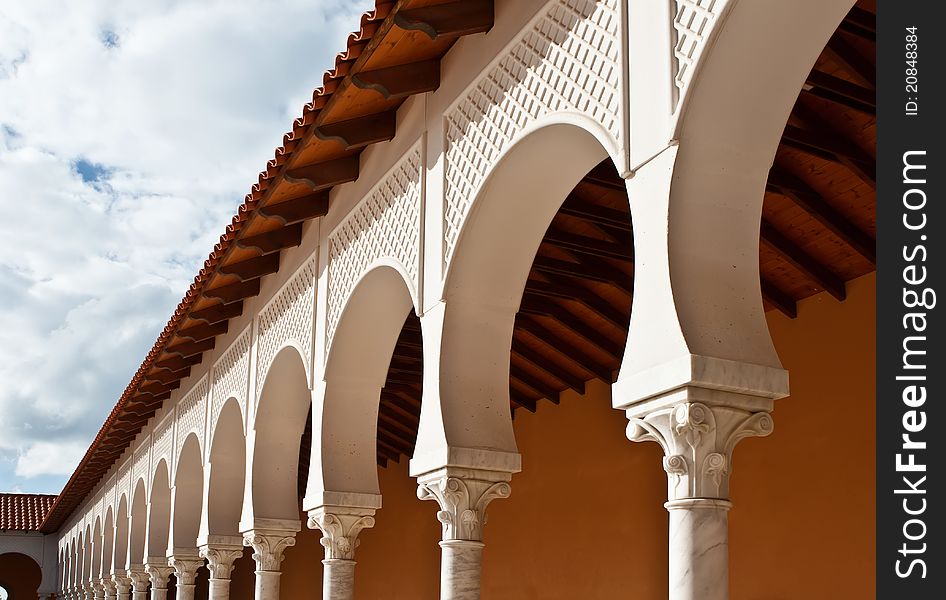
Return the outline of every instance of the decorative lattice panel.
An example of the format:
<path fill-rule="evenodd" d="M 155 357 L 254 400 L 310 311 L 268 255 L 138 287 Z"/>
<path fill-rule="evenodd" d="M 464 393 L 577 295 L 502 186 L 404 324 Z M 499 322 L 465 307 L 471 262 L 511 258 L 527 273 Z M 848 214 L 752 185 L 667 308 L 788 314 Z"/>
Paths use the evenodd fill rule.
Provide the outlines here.
<path fill-rule="evenodd" d="M 179 456 L 187 436 L 191 433 L 196 433 L 199 444 L 203 447 L 206 413 L 206 405 L 209 389 L 209 378 L 205 375 L 197 383 L 183 398 L 177 405 L 176 414 L 176 424 L 177 428 L 175 456 Z"/>
<path fill-rule="evenodd" d="M 419 142 L 375 187 L 331 235 L 329 241 L 329 271 L 327 309 L 326 350 L 330 347 L 343 307 L 357 282 L 371 264 L 381 258 L 392 258 L 404 267 L 416 289 L 419 269 L 421 183 L 421 153 Z"/>
<path fill-rule="evenodd" d="M 678 103 L 692 76 L 695 65 L 704 46 L 708 36 L 724 3 L 723 0 L 673 0 L 676 9 L 673 26 L 675 36 L 673 54 L 676 65 L 676 74 L 674 79 Z"/>
<path fill-rule="evenodd" d="M 158 464 L 163 457 L 167 462 L 167 466 L 169 477 L 173 476 L 173 466 L 170 453 L 173 439 L 173 430 L 174 420 L 173 415 L 168 415 L 164 420 L 156 426 L 153 436 L 152 464 L 154 469 Z"/>
<path fill-rule="evenodd" d="M 261 312 L 258 317 L 256 385 L 256 397 L 259 397 L 264 376 L 274 359 L 277 352 L 289 342 L 293 342 L 302 350 L 307 376 L 310 376 L 312 349 L 312 329 L 316 279 L 316 266 L 314 260 L 310 260 L 296 273 Z"/>
<path fill-rule="evenodd" d="M 247 327 L 236 339 L 218 361 L 213 366 L 213 377 L 211 409 L 211 427 L 216 427 L 217 420 L 224 403 L 233 396 L 238 401 L 243 415 L 245 415 L 249 373 L 249 366 L 251 335 L 251 328 Z"/>
<path fill-rule="evenodd" d="M 600 123 L 617 140 L 622 139 L 620 113 L 621 92 L 620 27 L 617 0 L 560 0 L 552 5 L 493 66 L 487 69 L 477 82 L 446 115 L 445 125 L 446 146 L 443 255 L 445 265 L 450 260 L 464 220 L 476 193 L 502 152 L 519 132 L 531 122 L 549 113 L 561 111 L 581 113 Z"/>
<path fill-rule="evenodd" d="M 117 498 L 124 494 L 129 498 L 131 492 L 130 485 L 131 473 L 133 464 L 133 460 L 129 458 L 120 468 L 118 473 Z"/>
<path fill-rule="evenodd" d="M 144 478 L 146 487 L 150 489 L 150 478 L 148 477 L 149 465 L 149 455 L 150 445 L 146 443 L 135 452 L 133 473 L 134 485 L 137 485 L 137 481 L 141 478 Z"/>

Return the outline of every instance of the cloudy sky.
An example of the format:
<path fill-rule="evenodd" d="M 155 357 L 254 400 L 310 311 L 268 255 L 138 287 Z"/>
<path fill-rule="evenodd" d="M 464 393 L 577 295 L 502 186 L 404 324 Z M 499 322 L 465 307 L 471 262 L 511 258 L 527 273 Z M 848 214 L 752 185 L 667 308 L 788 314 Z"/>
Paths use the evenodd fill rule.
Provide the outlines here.
<path fill-rule="evenodd" d="M 0 222 L 0 491 L 59 492 L 246 193 L 322 77 L 371 0 L 0 0 L 0 204 L 5 210 Z"/>

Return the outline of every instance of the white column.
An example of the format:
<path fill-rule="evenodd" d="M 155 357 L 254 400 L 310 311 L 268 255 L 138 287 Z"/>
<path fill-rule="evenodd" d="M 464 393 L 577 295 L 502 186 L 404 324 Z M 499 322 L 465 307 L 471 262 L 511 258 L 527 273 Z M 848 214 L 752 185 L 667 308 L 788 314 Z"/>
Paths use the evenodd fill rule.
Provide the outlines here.
<path fill-rule="evenodd" d="M 734 446 L 740 439 L 752 436 L 767 436 L 773 429 L 773 422 L 767 411 L 753 411 L 750 404 L 743 399 L 732 397 L 729 404 L 710 404 L 694 400 L 710 398 L 690 390 L 677 394 L 673 402 L 654 407 L 628 410 L 630 421 L 627 432 L 631 441 L 657 441 L 664 450 L 663 465 L 668 477 L 668 500 L 665 505 L 669 512 L 669 600 L 728 600 L 728 512 L 732 505 L 728 498 Z M 716 392 L 711 397 L 716 401 L 727 395 Z"/>
<path fill-rule="evenodd" d="M 483 527 L 486 521 L 486 505 L 495 498 L 506 498 L 511 494 L 510 473 L 447 467 L 418 477 L 418 499 L 435 500 L 441 506 L 436 518 L 442 523 L 441 594 L 441 600 L 476 600 L 480 599 L 482 543 Z"/>
<path fill-rule="evenodd" d="M 132 600 L 148 600 L 148 593 L 150 582 L 150 578 L 145 569 L 144 565 L 131 565 L 127 571 L 127 575 L 132 587 Z"/>
<path fill-rule="evenodd" d="M 373 527 L 375 523 L 374 509 L 333 506 L 323 506 L 308 512 L 308 527 L 321 529 L 323 536 L 320 541 L 324 548 L 323 591 L 322 596 L 323 600 L 352 600 L 354 592 L 355 551 L 360 542 L 357 538 L 362 529 Z"/>
<path fill-rule="evenodd" d="M 295 535 L 298 530 L 272 528 L 255 528 L 244 533 L 244 545 L 252 547 L 254 551 L 253 558 L 256 564 L 255 579 L 255 600 L 279 600 L 280 580 L 280 567 L 285 549 L 295 544 Z"/>
<path fill-rule="evenodd" d="M 149 557 L 145 565 L 145 569 L 149 576 L 151 585 L 150 600 L 167 600 L 169 576 L 173 573 L 174 569 L 167 564 L 167 558 L 161 559 Z"/>
<path fill-rule="evenodd" d="M 192 555 L 183 555 L 175 554 L 168 558 L 168 563 L 175 573 L 176 579 L 176 583 L 175 600 L 194 600 L 196 587 L 195 583 L 197 570 L 204 564 L 204 560 L 198 556 L 196 549 Z"/>
<path fill-rule="evenodd" d="M 116 600 L 131 600 L 131 580 L 127 575 L 119 574 L 113 574 L 111 579 L 116 591 Z"/>
<path fill-rule="evenodd" d="M 230 579 L 234 566 L 234 562 L 242 556 L 243 545 L 210 543 L 200 547 L 199 555 L 205 559 L 210 572 L 209 595 L 209 600 L 229 600 Z"/>

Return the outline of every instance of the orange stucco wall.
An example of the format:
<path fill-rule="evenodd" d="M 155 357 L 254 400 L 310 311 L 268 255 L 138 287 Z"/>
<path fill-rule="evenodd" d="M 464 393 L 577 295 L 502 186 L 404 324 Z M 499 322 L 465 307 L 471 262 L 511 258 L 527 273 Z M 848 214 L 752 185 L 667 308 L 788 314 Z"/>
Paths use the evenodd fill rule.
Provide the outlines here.
<path fill-rule="evenodd" d="M 770 327 L 783 363 L 791 372 L 792 397 L 776 402 L 774 433 L 769 438 L 743 440 L 736 450 L 732 488 L 731 539 L 731 597 L 736 600 L 872 598 L 874 594 L 874 277 L 870 275 L 848 284 L 848 299 L 843 304 L 824 294 L 800 303 L 798 319 L 789 320 L 776 313 L 770 314 Z M 609 387 L 591 382 L 584 397 L 565 392 L 558 407 L 542 402 L 537 413 L 517 412 L 515 425 L 524 471 L 513 479 L 513 496 L 490 505 L 484 562 L 483 600 L 516 599 L 666 598 L 667 555 L 666 485 L 657 444 L 633 444 L 624 438 L 625 416 L 610 408 Z M 360 599 L 436 599 L 439 592 L 439 526 L 435 518 L 436 504 L 416 500 L 414 483 L 402 463 L 380 470 L 384 507 L 377 515 L 377 527 L 362 533 L 358 557 L 356 597 Z M 283 598 L 320 598 L 321 556 L 318 532 L 304 531 L 283 564 Z M 252 598 L 252 563 L 246 555 L 234 573 L 233 599 Z"/>

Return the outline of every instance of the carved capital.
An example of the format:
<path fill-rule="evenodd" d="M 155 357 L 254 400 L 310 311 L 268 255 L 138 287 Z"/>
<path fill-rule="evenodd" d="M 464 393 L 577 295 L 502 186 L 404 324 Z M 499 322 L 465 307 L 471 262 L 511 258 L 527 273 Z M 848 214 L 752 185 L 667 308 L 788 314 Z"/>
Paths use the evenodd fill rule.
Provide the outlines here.
<path fill-rule="evenodd" d="M 442 525 L 442 541 L 458 540 L 482 541 L 482 530 L 486 523 L 486 506 L 494 499 L 508 497 L 511 493 L 510 474 L 500 472 L 451 469 L 447 468 L 418 477 L 418 498 L 422 500 L 434 500 L 441 506 L 436 516 Z"/>
<path fill-rule="evenodd" d="M 127 571 L 128 578 L 131 583 L 133 591 L 138 592 L 146 592 L 150 582 L 150 578 L 143 565 L 132 565 Z"/>
<path fill-rule="evenodd" d="M 111 582 L 115 589 L 117 594 L 127 594 L 131 591 L 132 581 L 127 575 L 115 573 L 111 577 Z"/>
<path fill-rule="evenodd" d="M 145 570 L 149 577 L 152 588 L 162 590 L 167 588 L 170 575 L 174 573 L 173 567 L 169 566 L 166 560 L 162 562 L 154 561 L 149 560 L 145 565 Z"/>
<path fill-rule="evenodd" d="M 94 580 L 91 585 L 91 588 L 93 596 L 96 600 L 105 600 L 106 590 L 101 579 Z"/>
<path fill-rule="evenodd" d="M 768 412 L 751 412 L 745 409 L 726 406 L 710 406 L 697 402 L 683 402 L 657 410 L 641 418 L 630 418 L 626 436 L 632 441 L 654 441 L 660 444 L 664 452 L 663 466 L 668 476 L 668 501 L 703 498 L 728 499 L 733 450 L 737 442 L 746 437 L 769 435 L 773 430 L 773 421 Z"/>
<path fill-rule="evenodd" d="M 197 571 L 204 563 L 203 559 L 196 556 L 182 556 L 174 555 L 168 558 L 168 564 L 173 570 L 179 585 L 193 585 L 195 582 Z"/>
<path fill-rule="evenodd" d="M 110 576 L 105 576 L 101 581 L 101 585 L 103 589 L 104 594 L 104 598 L 109 599 L 116 598 L 117 592 L 117 588 L 115 583 Z"/>
<path fill-rule="evenodd" d="M 264 571 L 279 572 L 285 549 L 295 545 L 295 531 L 290 531 L 251 530 L 244 533 L 244 546 L 252 547 L 254 551 L 253 556 L 258 571 Z"/>
<path fill-rule="evenodd" d="M 323 507 L 309 511 L 307 526 L 311 529 L 319 529 L 324 534 L 320 541 L 325 550 L 325 559 L 333 559 L 354 560 L 354 553 L 360 542 L 357 538 L 362 529 L 374 527 L 375 522 L 373 509 L 337 507 Z"/>
<path fill-rule="evenodd" d="M 206 560 L 211 579 L 220 580 L 229 580 L 234 567 L 234 562 L 243 555 L 243 546 L 236 546 L 225 544 L 208 544 L 203 546 L 199 550 L 199 555 Z"/>

